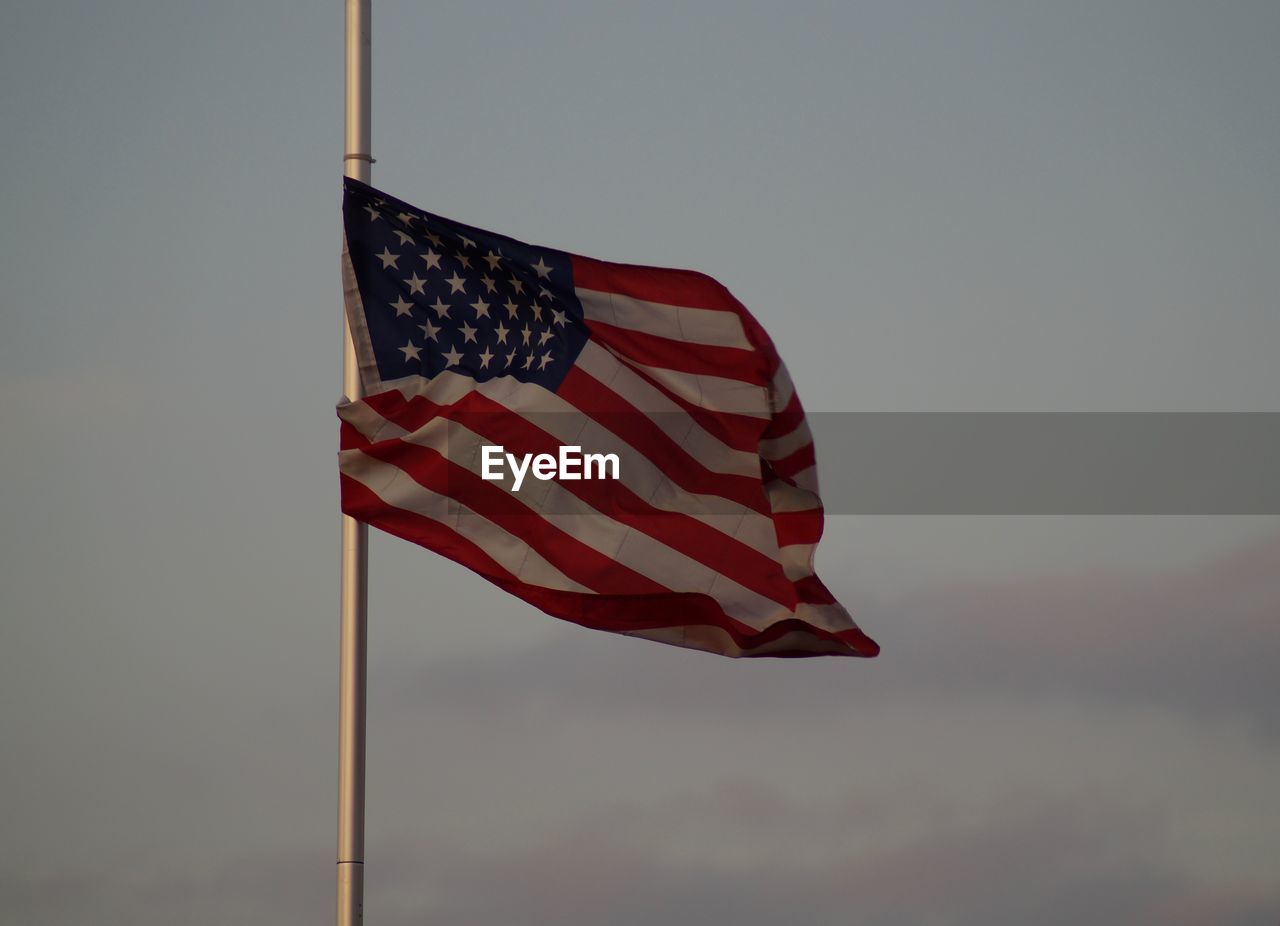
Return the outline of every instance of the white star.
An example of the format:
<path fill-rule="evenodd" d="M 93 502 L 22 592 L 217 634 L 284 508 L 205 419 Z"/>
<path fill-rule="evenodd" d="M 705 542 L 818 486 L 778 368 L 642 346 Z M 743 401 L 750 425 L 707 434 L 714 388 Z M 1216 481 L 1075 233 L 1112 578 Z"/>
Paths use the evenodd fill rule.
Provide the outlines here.
<path fill-rule="evenodd" d="M 550 330 L 546 330 L 541 332 L 539 340 L 539 345 L 545 344 L 547 340 L 548 340 L 554 336 Z"/>
<path fill-rule="evenodd" d="M 369 212 L 371 222 L 381 218 L 381 215 L 376 208 L 371 205 L 366 205 L 362 208 Z"/>
<path fill-rule="evenodd" d="M 423 287 L 427 281 L 418 278 L 415 272 L 412 278 L 405 280 L 405 282 L 410 288 L 411 293 L 421 294 L 425 295 Z"/>
<path fill-rule="evenodd" d="M 419 354 L 422 348 L 414 345 L 411 340 L 405 346 L 398 349 L 405 354 L 405 363 L 411 359 L 421 361 Z"/>
<path fill-rule="evenodd" d="M 534 359 L 532 353 L 525 357 L 525 360 L 523 364 L 523 369 L 530 369 Z"/>
<path fill-rule="evenodd" d="M 464 247 L 476 248 L 476 242 L 468 237 L 459 234 L 459 238 Z"/>
<path fill-rule="evenodd" d="M 405 300 L 400 295 L 396 302 L 391 305 L 396 311 L 396 316 L 399 317 L 403 315 L 411 315 L 411 310 L 414 304 Z"/>
<path fill-rule="evenodd" d="M 426 238 L 437 247 L 443 248 L 444 244 L 442 238 L 437 234 L 430 232 L 426 232 Z"/>
<path fill-rule="evenodd" d="M 566 323 L 566 313 L 558 309 L 552 309 L 554 324 L 562 326 Z"/>
<path fill-rule="evenodd" d="M 523 281 L 513 274 L 509 277 L 512 288 L 517 294 L 523 294 Z"/>
<path fill-rule="evenodd" d="M 500 323 L 495 330 L 497 334 L 497 339 L 499 343 L 506 344 L 506 339 L 510 329 L 509 329 L 504 325 Z"/>
<path fill-rule="evenodd" d="M 543 307 L 539 304 L 535 302 L 531 307 L 536 321 L 541 321 L 543 311 Z"/>
<path fill-rule="evenodd" d="M 530 339 L 533 332 L 530 326 L 526 325 L 522 332 L 523 338 L 523 343 L 528 346 Z"/>
<path fill-rule="evenodd" d="M 384 246 L 384 250 L 382 254 L 375 256 L 382 261 L 383 266 L 382 269 L 387 269 L 396 266 L 399 255 L 390 253 L 388 248 Z"/>
<path fill-rule="evenodd" d="M 456 272 L 446 281 L 451 287 L 451 294 L 455 294 L 464 291 L 465 284 L 465 280 L 459 277 Z"/>
<path fill-rule="evenodd" d="M 511 300 L 508 300 L 504 305 L 509 314 L 509 318 L 515 319 L 519 306 Z"/>
<path fill-rule="evenodd" d="M 454 259 L 458 261 L 461 265 L 467 269 L 472 269 L 469 258 L 461 253 L 454 255 Z"/>
<path fill-rule="evenodd" d="M 481 369 L 486 368 L 494 355 L 492 353 L 487 347 L 483 353 L 479 354 L 480 363 Z"/>
<path fill-rule="evenodd" d="M 496 292 L 496 282 L 486 274 L 481 279 L 482 284 L 485 286 L 487 292 L 492 293 Z"/>
<path fill-rule="evenodd" d="M 441 269 L 439 262 L 442 256 L 433 250 L 429 249 L 421 256 L 427 265 L 427 269 Z"/>
<path fill-rule="evenodd" d="M 540 356 L 539 366 L 539 370 L 543 370 L 553 360 L 549 352 Z"/>
<path fill-rule="evenodd" d="M 434 309 L 441 318 L 445 318 L 448 314 L 450 307 L 449 305 L 444 303 L 438 295 L 436 302 L 429 307 Z"/>
<path fill-rule="evenodd" d="M 471 304 L 475 310 L 477 318 L 484 317 L 488 318 L 490 305 L 482 299 L 478 299 L 477 301 Z"/>
<path fill-rule="evenodd" d="M 461 328 L 461 330 L 464 336 L 464 343 L 469 342 L 476 342 L 476 329 L 472 327 L 468 324 L 464 323 Z"/>
<path fill-rule="evenodd" d="M 397 217 L 403 224 L 408 225 L 417 217 L 409 213 L 399 213 Z"/>
<path fill-rule="evenodd" d="M 398 229 L 393 232 L 398 236 L 400 245 L 411 244 L 414 240 L 412 235 Z"/>
<path fill-rule="evenodd" d="M 539 296 L 549 301 L 553 300 L 553 294 L 549 290 L 542 286 L 539 291 Z"/>
<path fill-rule="evenodd" d="M 445 352 L 444 356 L 446 363 L 446 367 L 458 365 L 462 359 L 462 355 L 455 349 L 450 348 L 452 350 Z"/>
<path fill-rule="evenodd" d="M 483 259 L 489 264 L 489 270 L 495 270 L 501 261 L 501 255 L 491 250 Z"/>
<path fill-rule="evenodd" d="M 532 267 L 541 279 L 549 279 L 549 274 L 552 268 L 545 264 L 541 256 L 538 263 L 532 266 Z"/>
<path fill-rule="evenodd" d="M 503 354 L 502 366 L 509 367 L 516 354 L 514 350 L 509 350 Z"/>
<path fill-rule="evenodd" d="M 436 340 L 436 336 L 441 329 L 437 326 L 434 325 L 428 320 L 425 325 L 419 326 L 428 340 Z"/>

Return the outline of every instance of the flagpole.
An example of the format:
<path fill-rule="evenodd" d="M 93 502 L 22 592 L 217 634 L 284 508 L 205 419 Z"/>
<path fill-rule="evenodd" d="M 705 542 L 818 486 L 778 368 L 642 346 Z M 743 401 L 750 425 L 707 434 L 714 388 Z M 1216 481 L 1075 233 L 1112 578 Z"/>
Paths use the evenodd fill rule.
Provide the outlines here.
<path fill-rule="evenodd" d="M 341 591 L 339 748 L 340 752 L 337 858 L 337 926 L 363 926 L 366 687 L 367 679 L 367 526 L 343 514 L 341 518 Z M 370 133 L 371 63 L 371 0 L 345 0 L 345 136 L 344 175 L 368 183 L 371 178 Z M 350 327 L 344 321 L 343 392 L 349 401 L 359 400 L 363 394 Z"/>

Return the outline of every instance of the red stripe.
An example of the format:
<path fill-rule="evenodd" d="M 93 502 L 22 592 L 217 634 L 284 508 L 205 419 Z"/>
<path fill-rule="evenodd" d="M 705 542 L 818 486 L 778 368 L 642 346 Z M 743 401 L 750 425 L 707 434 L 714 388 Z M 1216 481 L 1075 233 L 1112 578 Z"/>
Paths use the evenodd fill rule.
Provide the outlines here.
<path fill-rule="evenodd" d="M 612 325 L 598 320 L 588 320 L 586 324 L 593 340 L 636 362 L 649 366 L 691 374 L 713 376 L 740 381 L 752 386 L 767 387 L 771 381 L 771 375 L 764 358 L 759 352 L 745 349 L 700 344 L 693 346 L 686 342 Z"/>
<path fill-rule="evenodd" d="M 368 442 L 355 426 L 346 421 L 340 421 L 340 441 L 339 445 L 342 450 L 365 446 Z"/>
<path fill-rule="evenodd" d="M 624 358 L 618 358 L 627 370 L 660 392 L 692 418 L 704 430 L 732 449 L 755 454 L 768 422 L 759 417 L 706 409 L 692 403 L 669 388 L 646 371 L 628 364 Z M 652 414 L 666 414 L 661 411 Z"/>
<path fill-rule="evenodd" d="M 434 412 L 430 411 L 423 415 L 415 415 L 413 411 L 415 403 L 421 403 L 427 401 L 419 396 L 406 396 L 398 391 L 393 390 L 366 397 L 362 401 L 385 419 L 407 431 L 413 431 L 430 421 L 434 416 Z M 434 403 L 427 403 L 433 409 Z"/>
<path fill-rule="evenodd" d="M 745 310 L 723 285 L 711 277 L 696 271 L 613 263 L 570 254 L 574 285 L 581 288 L 615 293 L 646 301 L 695 308 L 729 311 L 741 315 Z"/>
<path fill-rule="evenodd" d="M 516 577 L 494 560 L 478 545 L 437 521 L 389 505 L 360 482 L 348 476 L 340 474 L 341 494 L 341 511 L 351 517 L 373 525 L 384 531 L 435 551 L 494 581 L 515 581 Z"/>
<path fill-rule="evenodd" d="M 836 599 L 816 575 L 812 575 L 796 580 L 795 586 L 801 602 L 816 605 L 828 605 L 837 604 Z"/>
<path fill-rule="evenodd" d="M 770 380 L 781 362 L 771 339 L 749 311 L 721 283 L 709 276 L 695 271 L 624 264 L 602 261 L 570 254 L 574 285 L 582 288 L 615 293 L 646 301 L 686 307 L 732 311 L 741 319 L 747 337 L 761 355 Z"/>
<path fill-rule="evenodd" d="M 771 421 L 762 435 L 763 439 L 775 439 L 785 436 L 795 429 L 804 419 L 804 412 L 797 393 L 793 392 L 791 398 L 783 409 L 775 413 Z"/>
<path fill-rule="evenodd" d="M 798 544 L 815 544 L 820 540 L 823 529 L 823 514 L 821 509 L 810 509 L 796 512 L 777 512 L 773 516 L 779 546 L 786 546 Z"/>

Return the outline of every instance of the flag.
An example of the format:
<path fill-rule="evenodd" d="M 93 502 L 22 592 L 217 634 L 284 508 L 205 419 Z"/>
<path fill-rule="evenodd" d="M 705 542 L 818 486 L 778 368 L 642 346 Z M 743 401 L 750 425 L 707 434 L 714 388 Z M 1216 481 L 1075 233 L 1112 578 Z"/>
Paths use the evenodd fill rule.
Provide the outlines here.
<path fill-rule="evenodd" d="M 339 405 L 341 509 L 352 517 L 444 555 L 550 615 L 589 627 L 732 656 L 876 655 L 878 650 L 813 572 L 813 557 L 823 526 L 812 437 L 788 373 L 764 329 L 719 282 L 696 272 L 610 263 L 529 244 L 428 213 L 353 179 L 345 180 L 343 276 L 345 303 L 365 396 Z"/>

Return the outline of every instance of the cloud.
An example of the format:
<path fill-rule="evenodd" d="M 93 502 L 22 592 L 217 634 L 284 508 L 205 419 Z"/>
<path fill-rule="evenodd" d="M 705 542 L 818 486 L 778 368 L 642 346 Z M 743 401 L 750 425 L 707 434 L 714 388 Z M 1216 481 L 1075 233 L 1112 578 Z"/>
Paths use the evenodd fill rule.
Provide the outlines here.
<path fill-rule="evenodd" d="M 1280 661 L 1280 534 L 1194 568 L 1155 575 L 1086 574 L 1032 579 L 1011 583 L 955 583 L 924 592 L 896 605 L 908 650 L 902 657 L 912 662 L 920 682 L 955 690 L 996 690 L 1034 695 L 1066 696 L 1084 701 L 1157 705 L 1223 722 L 1236 722 L 1272 738 L 1280 733 L 1280 690 L 1274 668 Z"/>
<path fill-rule="evenodd" d="M 1277 816 L 1269 799 L 1279 760 L 1273 712 L 1278 537 L 1193 569 L 1145 577 L 1090 573 L 998 583 L 948 583 L 862 608 L 863 618 L 886 645 L 879 661 L 737 662 L 548 623 L 550 641 L 450 663 L 393 650 L 372 668 L 368 906 L 370 922 L 501 924 L 772 923 L 970 926 L 1009 923 L 1249 924 L 1273 921 L 1280 901 L 1272 880 Z M 302 845 L 301 814 L 332 814 L 327 795 L 255 809 L 255 819 L 192 810 L 192 826 L 162 829 L 163 838 L 183 842 L 142 857 L 79 857 L 58 872 L 51 858 L 25 860 L 0 886 L 17 920 L 55 924 L 102 920 L 140 923 L 311 922 L 332 916 L 331 844 Z M 257 760 L 278 751 L 282 777 L 317 775 L 275 731 L 242 740 Z M 157 763 L 151 793 L 190 793 L 190 786 Z M 277 834 L 282 845 L 241 847 L 249 833 Z M 65 839 L 75 841 L 81 822 L 64 813 Z"/>
<path fill-rule="evenodd" d="M 392 868 L 376 875 L 371 896 L 385 898 L 377 919 L 393 925 L 430 922 L 640 926 L 653 923 L 830 924 L 984 926 L 1033 922 L 1050 926 L 1074 926 L 1082 922 L 1167 923 L 1171 911 L 1198 909 L 1219 926 L 1252 923 L 1268 899 L 1256 890 L 1205 890 L 1157 858 L 1163 823 L 1158 817 L 1107 803 L 1034 806 L 1016 802 L 983 820 L 938 825 L 905 844 L 883 849 L 873 844 L 831 850 L 823 857 L 794 856 L 787 846 L 842 831 L 880 830 L 858 806 L 807 808 L 772 795 L 773 810 L 787 815 L 783 826 L 771 815 L 768 839 L 742 854 L 723 838 L 709 853 L 676 849 L 688 832 L 738 826 L 743 808 L 737 798 L 750 797 L 753 807 L 762 795 L 729 795 L 722 801 L 629 806 L 535 844 L 486 852 L 449 845 L 423 851 L 408 843 L 398 846 Z M 1153 859 L 1135 865 L 1133 856 Z"/>
<path fill-rule="evenodd" d="M 419 662 L 406 653 L 382 668 L 385 698 L 405 710 L 441 703 L 478 718 L 570 704 L 578 711 L 716 715 L 750 713 L 766 718 L 843 711 L 851 704 L 873 705 L 924 692 L 982 693 L 1154 706 L 1245 726 L 1268 737 L 1280 736 L 1280 691 L 1273 668 L 1280 663 L 1280 534 L 1196 568 L 1150 575 L 1088 572 L 1002 582 L 948 581 L 887 601 L 868 601 L 856 608 L 860 620 L 883 643 L 883 656 L 871 661 L 818 660 L 800 666 L 764 661 L 731 662 L 639 641 L 621 640 L 568 627 L 541 644 L 453 663 Z"/>
<path fill-rule="evenodd" d="M 369 920 L 394 926 L 440 922 L 493 926 L 513 923 L 570 926 L 731 923 L 741 926 L 772 926 L 776 923 L 980 926 L 1026 923 L 1065 926 L 1086 922 L 1244 926 L 1271 921 L 1279 896 L 1253 883 L 1214 884 L 1191 878 L 1162 852 L 1170 821 L 1159 813 L 1103 798 L 1042 802 L 1015 794 L 974 816 L 929 810 L 923 827 L 902 826 L 904 809 L 861 799 L 816 803 L 744 781 L 728 781 L 661 801 L 625 801 L 554 827 L 536 838 L 481 845 L 424 834 L 372 840 L 365 909 Z M 332 916 L 333 872 L 329 854 L 311 849 L 251 850 L 212 866 L 132 868 L 126 859 L 96 871 L 7 880 L 0 887 L 15 921 L 67 924 L 96 920 L 147 924 L 244 922 L 305 923 Z"/>

